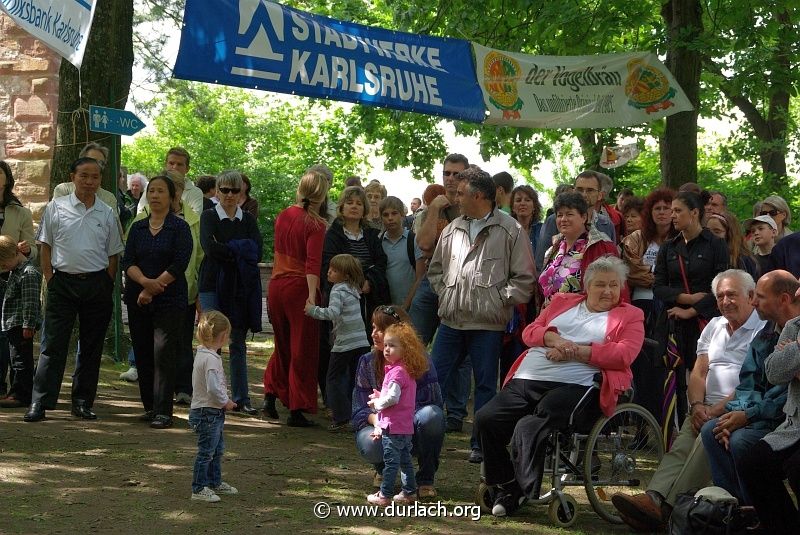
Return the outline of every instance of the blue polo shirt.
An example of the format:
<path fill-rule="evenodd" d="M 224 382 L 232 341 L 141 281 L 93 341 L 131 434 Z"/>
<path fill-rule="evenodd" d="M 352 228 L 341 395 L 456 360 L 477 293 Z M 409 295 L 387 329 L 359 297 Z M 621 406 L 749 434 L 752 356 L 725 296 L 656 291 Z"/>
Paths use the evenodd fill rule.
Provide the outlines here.
<path fill-rule="evenodd" d="M 386 274 L 392 303 L 398 305 L 403 304 L 414 282 L 415 276 L 415 270 L 409 261 L 408 248 L 409 231 L 405 228 L 402 234 L 396 241 L 392 241 L 384 231 L 381 235 L 381 243 L 388 260 Z M 414 246 L 414 259 L 420 259 L 423 255 L 415 241 Z"/>

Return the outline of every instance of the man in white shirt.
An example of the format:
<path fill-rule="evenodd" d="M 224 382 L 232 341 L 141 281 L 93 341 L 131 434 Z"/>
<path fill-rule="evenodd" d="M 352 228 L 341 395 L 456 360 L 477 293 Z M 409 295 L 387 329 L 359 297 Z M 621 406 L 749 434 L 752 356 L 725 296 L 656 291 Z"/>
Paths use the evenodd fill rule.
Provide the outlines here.
<path fill-rule="evenodd" d="M 119 254 L 124 250 L 114 209 L 99 200 L 96 194 L 101 181 L 102 168 L 94 158 L 84 157 L 77 160 L 71 165 L 70 176 L 75 186 L 74 193 L 51 200 L 45 209 L 37 238 L 39 244 L 42 271 L 47 281 L 47 306 L 45 312 L 47 335 L 43 338 L 40 356 L 35 374 L 31 406 L 24 416 L 25 422 L 35 422 L 44 419 L 46 409 L 55 409 L 66 363 L 68 345 L 76 317 L 80 324 L 79 341 L 81 349 L 81 360 L 77 364 L 72 383 L 72 414 L 87 421 L 97 419 L 92 409 L 96 394 L 103 343 L 112 312 L 112 295 Z"/>
<path fill-rule="evenodd" d="M 168 150 L 165 161 L 165 169 L 177 172 L 186 177 L 190 168 L 190 155 L 183 147 L 174 147 Z M 203 192 L 190 179 L 186 178 L 184 191 L 181 197 L 184 203 L 189 205 L 197 214 L 203 213 Z M 148 205 L 147 195 L 143 194 L 140 199 L 138 204 L 137 213 L 143 210 L 144 207 Z"/>
<path fill-rule="evenodd" d="M 697 360 L 689 378 L 688 391 L 690 411 L 670 450 L 664 457 L 648 485 L 647 492 L 633 496 L 621 493 L 612 496 L 612 502 L 625 522 L 635 529 L 657 531 L 663 528 L 678 494 L 711 485 L 710 467 L 699 432 L 704 423 L 725 413 L 725 406 L 732 398 L 739 381 L 739 372 L 752 341 L 767 322 L 759 317 L 752 303 L 756 283 L 749 274 L 741 270 L 726 270 L 713 279 L 711 288 L 717 299 L 717 305 L 723 316 L 713 318 L 703 330 L 697 344 Z"/>

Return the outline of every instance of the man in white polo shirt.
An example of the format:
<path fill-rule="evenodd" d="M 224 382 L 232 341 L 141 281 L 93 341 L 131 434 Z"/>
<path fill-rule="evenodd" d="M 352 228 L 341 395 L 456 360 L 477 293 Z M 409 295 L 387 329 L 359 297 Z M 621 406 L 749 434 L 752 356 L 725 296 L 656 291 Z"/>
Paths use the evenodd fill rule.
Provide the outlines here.
<path fill-rule="evenodd" d="M 706 422 L 723 414 L 739 383 L 739 374 L 751 343 L 767 322 L 761 319 L 752 302 L 756 284 L 748 273 L 741 270 L 731 269 L 718 274 L 712 281 L 711 288 L 722 316 L 714 317 L 703 330 L 697 344 L 697 360 L 690 377 L 687 391 L 690 405 L 690 410 L 670 450 L 664 457 L 649 483 L 645 493 L 634 495 L 620 493 L 612 495 L 612 501 L 624 522 L 638 531 L 661 531 L 665 525 L 678 494 L 711 485 L 710 465 L 699 432 Z"/>
<path fill-rule="evenodd" d="M 47 282 L 47 304 L 45 312 L 47 335 L 43 341 L 35 376 L 31 407 L 24 416 L 25 422 L 35 422 L 44 419 L 46 409 L 55 409 L 65 368 L 69 341 L 76 316 L 80 323 L 79 341 L 81 349 L 81 360 L 76 365 L 72 386 L 72 414 L 80 418 L 90 420 L 97 419 L 92 409 L 96 394 L 103 343 L 112 310 L 112 295 L 119 254 L 124 250 L 113 208 L 98 200 L 96 194 L 101 182 L 102 169 L 95 159 L 84 157 L 75 161 L 70 168 L 70 177 L 75 186 L 74 193 L 50 200 L 43 214 L 37 241 L 41 246 L 40 254 L 42 270 Z"/>

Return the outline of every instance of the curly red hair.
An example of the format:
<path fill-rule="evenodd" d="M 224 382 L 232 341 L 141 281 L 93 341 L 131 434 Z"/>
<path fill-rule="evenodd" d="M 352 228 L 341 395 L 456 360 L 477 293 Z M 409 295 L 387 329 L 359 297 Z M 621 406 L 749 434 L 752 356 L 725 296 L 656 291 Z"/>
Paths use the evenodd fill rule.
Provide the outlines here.
<path fill-rule="evenodd" d="M 395 339 L 403 351 L 403 366 L 411 377 L 415 380 L 419 379 L 428 369 L 429 365 L 424 346 L 413 326 L 409 323 L 401 322 L 389 326 L 385 332 L 385 337 L 391 337 Z"/>
<path fill-rule="evenodd" d="M 666 202 L 669 206 L 675 197 L 675 193 L 672 189 L 666 188 L 658 188 L 650 193 L 645 199 L 642 211 L 642 227 L 641 232 L 645 243 L 650 243 L 654 241 L 658 238 L 658 230 L 653 219 L 652 212 L 654 205 L 661 201 Z M 668 236 L 674 235 L 674 228 L 671 228 Z"/>

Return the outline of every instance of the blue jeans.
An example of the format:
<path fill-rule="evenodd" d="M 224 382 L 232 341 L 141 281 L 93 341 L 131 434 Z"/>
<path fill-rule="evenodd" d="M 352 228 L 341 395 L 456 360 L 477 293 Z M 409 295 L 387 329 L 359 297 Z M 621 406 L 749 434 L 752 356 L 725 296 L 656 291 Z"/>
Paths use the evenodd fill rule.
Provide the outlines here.
<path fill-rule="evenodd" d="M 709 463 L 714 484 L 725 489 L 740 501 L 740 505 L 753 505 L 739 474 L 742 459 L 752 446 L 770 431 L 766 429 L 754 429 L 746 427 L 740 428 L 731 433 L 728 450 L 714 438 L 713 430 L 719 420 L 716 418 L 704 423 L 700 433 Z"/>
<path fill-rule="evenodd" d="M 411 456 L 412 440 L 413 435 L 393 435 L 384 430 L 381 441 L 383 446 L 384 462 L 383 478 L 381 486 L 381 493 L 388 498 L 394 496 L 394 487 L 398 470 L 401 474 L 401 485 L 403 492 L 408 495 L 416 493 L 417 487 Z"/>
<path fill-rule="evenodd" d="M 408 312 L 413 325 L 426 346 L 430 343 L 439 324 L 438 307 L 438 296 L 432 289 L 426 274 L 420 281 Z"/>
<path fill-rule="evenodd" d="M 435 476 L 439 466 L 439 460 L 445 432 L 443 409 L 435 405 L 428 405 L 416 410 L 414 417 L 414 432 L 412 444 L 412 455 L 417 456 L 418 470 L 415 475 L 416 480 L 419 485 L 433 485 Z M 384 454 L 382 441 L 373 440 L 370 435 L 374 430 L 373 426 L 368 425 L 356 433 L 356 446 L 362 458 L 374 466 L 377 471 L 382 472 L 384 468 Z"/>
<path fill-rule="evenodd" d="M 192 492 L 198 494 L 204 487 L 217 488 L 221 482 L 221 463 L 224 452 L 224 443 L 223 430 L 225 418 L 225 410 L 216 408 L 204 407 L 189 410 L 189 424 L 191 428 L 198 436 L 198 450 L 193 469 Z"/>
<path fill-rule="evenodd" d="M 502 344 L 503 331 L 477 330 L 458 330 L 442 324 L 439 328 L 432 350 L 431 357 L 436 370 L 443 398 L 447 399 L 451 377 L 467 356 L 470 356 L 475 383 L 474 414 L 496 394 L 499 357 Z M 479 444 L 473 427 L 473 434 L 471 440 L 471 447 L 479 450 Z"/>
<path fill-rule="evenodd" d="M 129 349 L 127 357 L 128 363 L 130 367 L 136 367 L 136 364 L 134 351 L 132 345 Z"/>
<path fill-rule="evenodd" d="M 449 386 L 447 390 L 447 394 L 444 400 L 447 413 L 447 420 L 461 423 L 466 417 L 468 413 L 467 406 L 470 395 L 472 383 L 472 367 L 469 354 L 459 366 L 451 375 Z"/>
<path fill-rule="evenodd" d="M 230 376 L 231 398 L 239 407 L 251 404 L 248 389 L 247 362 L 246 357 L 246 329 L 238 328 L 232 328 L 229 344 L 230 364 Z M 200 292 L 199 295 L 201 310 L 205 312 L 212 310 L 219 310 L 218 300 L 215 292 Z"/>

